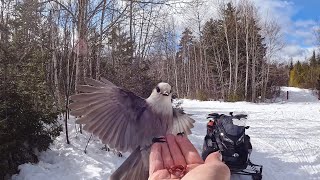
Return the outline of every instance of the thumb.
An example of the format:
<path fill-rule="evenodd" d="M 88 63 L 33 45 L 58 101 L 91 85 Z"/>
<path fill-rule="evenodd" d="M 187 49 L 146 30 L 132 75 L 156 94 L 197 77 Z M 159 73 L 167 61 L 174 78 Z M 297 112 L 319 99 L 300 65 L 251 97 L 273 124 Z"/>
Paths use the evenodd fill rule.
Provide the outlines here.
<path fill-rule="evenodd" d="M 217 152 L 214 152 L 208 155 L 206 159 L 205 158 L 205 163 L 215 162 L 218 161 L 222 161 L 222 156 L 220 152 L 216 151 Z"/>

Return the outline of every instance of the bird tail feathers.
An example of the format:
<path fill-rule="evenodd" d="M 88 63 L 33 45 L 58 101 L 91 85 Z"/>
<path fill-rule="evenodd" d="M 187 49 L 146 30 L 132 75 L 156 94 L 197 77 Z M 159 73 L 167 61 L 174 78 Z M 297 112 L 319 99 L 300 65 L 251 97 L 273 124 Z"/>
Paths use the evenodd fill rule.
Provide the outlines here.
<path fill-rule="evenodd" d="M 143 155 L 145 155 L 141 149 L 140 148 L 140 147 L 137 147 L 130 155 L 114 173 L 110 176 L 110 180 L 147 180 L 149 175 L 148 166 L 147 162 L 146 164 L 146 159 L 150 158 Z"/>

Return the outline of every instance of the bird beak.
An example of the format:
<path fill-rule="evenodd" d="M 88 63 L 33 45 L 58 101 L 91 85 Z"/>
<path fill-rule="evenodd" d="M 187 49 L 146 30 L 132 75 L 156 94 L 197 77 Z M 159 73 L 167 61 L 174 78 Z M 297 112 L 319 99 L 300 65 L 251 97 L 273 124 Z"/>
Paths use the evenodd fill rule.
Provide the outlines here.
<path fill-rule="evenodd" d="M 169 93 L 166 91 L 165 90 L 162 94 L 165 96 L 169 96 Z"/>

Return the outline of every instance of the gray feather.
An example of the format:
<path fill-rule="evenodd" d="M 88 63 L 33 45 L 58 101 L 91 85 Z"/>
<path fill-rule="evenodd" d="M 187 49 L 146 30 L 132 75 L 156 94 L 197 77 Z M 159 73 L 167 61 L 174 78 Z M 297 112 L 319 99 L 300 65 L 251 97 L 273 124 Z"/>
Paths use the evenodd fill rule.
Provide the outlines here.
<path fill-rule="evenodd" d="M 148 170 L 148 161 L 149 163 L 148 157 L 143 156 L 139 146 L 132 153 L 116 171 L 110 176 L 110 180 L 147 180 L 149 175 Z"/>
<path fill-rule="evenodd" d="M 94 100 L 84 101 L 80 102 L 80 101 L 76 103 L 73 103 L 69 104 L 69 108 L 72 109 L 80 109 L 88 105 L 89 104 L 96 102 L 100 100 L 100 101 L 104 101 L 100 99 L 96 99 Z"/>
<path fill-rule="evenodd" d="M 99 79 L 106 84 L 110 86 L 115 86 L 113 83 L 106 79 L 102 77 Z"/>
<path fill-rule="evenodd" d="M 191 130 L 190 129 L 194 127 L 193 124 L 195 121 L 183 112 L 183 110 L 175 108 L 173 108 L 173 120 L 174 124 L 172 128 L 172 133 L 175 134 L 183 132 L 187 134 L 187 135 L 191 134 Z"/>
<path fill-rule="evenodd" d="M 102 82 L 98 81 L 94 79 L 88 78 L 83 79 L 85 80 L 86 84 L 93 85 L 91 86 L 98 87 L 106 87 L 109 85 Z"/>
<path fill-rule="evenodd" d="M 76 123 L 81 124 L 86 124 L 90 122 L 90 120 L 92 124 L 93 122 L 102 118 L 108 114 L 109 112 L 110 111 L 106 111 L 105 108 L 101 108 L 90 112 L 91 113 L 86 114 L 86 116 L 82 116 L 81 118 L 76 120 Z M 106 108 L 108 109 L 108 105 Z"/>
<path fill-rule="evenodd" d="M 101 101 L 97 101 L 99 102 L 92 103 L 85 106 L 81 108 L 73 110 L 72 112 L 71 110 L 71 115 L 76 116 L 81 116 L 86 115 L 95 110 L 105 107 L 107 104 L 107 102 Z"/>
<path fill-rule="evenodd" d="M 96 87 L 87 85 L 80 85 L 76 87 L 78 88 L 77 89 L 78 91 L 87 93 L 96 92 L 104 89 L 100 87 Z"/>
<path fill-rule="evenodd" d="M 103 92 L 96 92 L 94 93 L 83 93 L 70 96 L 70 100 L 73 101 L 83 102 L 86 101 L 95 101 L 102 98 L 107 98 L 102 96 L 106 94 Z"/>

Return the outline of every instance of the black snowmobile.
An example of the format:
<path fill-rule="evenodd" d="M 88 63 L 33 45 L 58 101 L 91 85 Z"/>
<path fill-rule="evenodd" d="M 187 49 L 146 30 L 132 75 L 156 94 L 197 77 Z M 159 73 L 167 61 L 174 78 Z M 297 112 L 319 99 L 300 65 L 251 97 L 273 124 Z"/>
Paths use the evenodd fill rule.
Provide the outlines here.
<path fill-rule="evenodd" d="M 250 127 L 245 125 L 245 120 L 248 116 L 244 114 L 233 115 L 231 111 L 230 115 L 226 115 L 222 114 L 214 113 L 209 114 L 207 118 L 210 119 L 207 125 L 207 133 L 205 137 L 203 146 L 202 155 L 203 161 L 211 153 L 216 151 L 220 151 L 222 155 L 222 159 L 230 169 L 232 174 L 251 175 L 253 180 L 262 180 L 262 170 L 263 166 L 254 164 L 250 160 L 250 156 L 252 149 L 252 147 L 249 136 L 245 134 L 245 130 Z"/>

